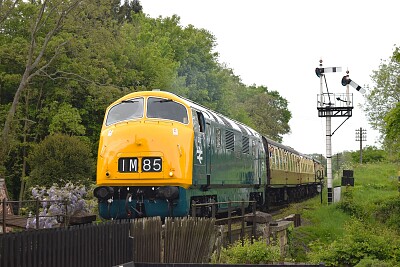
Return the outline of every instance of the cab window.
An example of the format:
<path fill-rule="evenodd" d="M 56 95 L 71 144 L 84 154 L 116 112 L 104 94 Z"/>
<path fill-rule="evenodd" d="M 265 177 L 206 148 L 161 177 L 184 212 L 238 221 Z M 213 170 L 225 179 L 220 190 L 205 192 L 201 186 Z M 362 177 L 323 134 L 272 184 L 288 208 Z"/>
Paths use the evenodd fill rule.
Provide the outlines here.
<path fill-rule="evenodd" d="M 188 117 L 187 110 L 185 106 L 170 99 L 161 98 L 149 97 L 147 101 L 147 118 L 155 118 L 171 120 L 180 122 L 188 125 Z"/>
<path fill-rule="evenodd" d="M 118 122 L 135 119 L 143 117 L 143 101 L 144 103 L 143 98 L 136 98 L 134 99 L 124 100 L 110 108 L 110 109 L 107 116 L 106 123 L 107 126 Z"/>

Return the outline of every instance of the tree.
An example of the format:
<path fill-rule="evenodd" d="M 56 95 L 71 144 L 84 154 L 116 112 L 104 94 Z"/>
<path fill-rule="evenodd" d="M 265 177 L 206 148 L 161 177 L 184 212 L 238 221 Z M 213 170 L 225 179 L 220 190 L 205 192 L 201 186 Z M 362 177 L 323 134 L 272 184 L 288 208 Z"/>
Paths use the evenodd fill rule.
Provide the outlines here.
<path fill-rule="evenodd" d="M 367 114 L 369 120 L 374 128 L 379 130 L 383 135 L 386 127 L 384 118 L 389 111 L 394 108 L 397 103 L 400 102 L 400 63 L 399 48 L 395 48 L 392 56 L 386 61 L 382 61 L 378 70 L 373 72 L 372 79 L 375 84 L 373 88 L 366 94 L 366 102 L 364 109 Z"/>
<path fill-rule="evenodd" d="M 85 131 L 95 146 L 106 105 L 127 92 L 111 84 L 119 82 L 120 74 L 114 63 L 113 53 L 119 52 L 112 48 L 116 42 L 118 30 L 110 15 L 111 5 L 109 0 L 91 1 L 84 0 L 76 1 L 47 0 L 42 1 L 19 2 L 2 25 L 2 34 L 0 38 L 0 95 L 1 113 L 0 122 L 4 125 L 0 148 L 0 175 L 7 174 L 6 181 L 14 196 L 24 192 L 24 177 L 29 174 L 29 169 L 25 167 L 25 159 L 33 143 L 37 143 L 51 132 L 67 132 L 71 135 L 82 135 Z M 67 123 L 60 120 L 64 118 L 72 119 Z M 20 179 L 20 190 L 15 189 Z M 65 116 L 68 112 L 72 117 Z M 24 99 L 25 106 L 21 106 Z"/>
<path fill-rule="evenodd" d="M 287 100 L 280 96 L 277 91 L 268 91 L 266 87 L 256 87 L 250 88 L 247 93 L 248 95 L 245 101 L 245 105 L 248 116 L 252 119 L 253 127 L 262 134 L 271 138 L 276 141 L 281 142 L 282 140 L 282 135 L 290 132 L 289 120 L 291 119 L 291 112 L 287 109 L 288 104 Z"/>
<path fill-rule="evenodd" d="M 362 151 L 362 162 L 364 163 L 368 163 L 381 162 L 387 159 L 387 154 L 385 151 L 374 146 L 366 146 Z M 351 152 L 352 162 L 356 163 L 360 162 L 360 152 L 359 150 L 357 151 Z"/>
<path fill-rule="evenodd" d="M 52 119 L 51 123 L 49 127 L 50 134 L 60 133 L 70 135 L 85 135 L 85 127 L 81 123 L 82 120 L 80 115 L 78 109 L 74 108 L 69 104 L 61 104 L 56 114 Z"/>
<path fill-rule="evenodd" d="M 385 140 L 386 146 L 389 152 L 395 159 L 399 160 L 400 158 L 400 103 L 396 103 L 398 104 L 392 109 L 388 112 L 384 118 L 385 124 L 386 125 L 385 132 L 386 136 Z"/>
<path fill-rule="evenodd" d="M 400 111 L 399 113 L 400 91 L 400 52 L 399 47 L 397 47 L 388 61 L 383 61 L 379 67 L 379 70 L 373 72 L 372 78 L 375 84 L 372 90 L 366 96 L 366 104 L 364 108 L 371 123 L 374 128 L 379 130 L 384 139 L 383 143 L 386 148 L 394 157 L 396 154 L 398 159 L 400 150 L 399 141 L 400 125 L 399 121 Z"/>
<path fill-rule="evenodd" d="M 38 186 L 50 187 L 54 184 L 58 184 L 58 186 L 63 186 L 68 183 L 88 185 L 94 176 L 94 167 L 95 163 L 91 153 L 91 150 L 89 145 L 78 137 L 58 134 L 54 134 L 47 137 L 33 149 L 28 158 L 28 162 L 32 169 L 29 177 L 27 181 L 27 187 Z"/>
<path fill-rule="evenodd" d="M 19 0 L 0 0 L 0 25 L 7 19 L 14 9 L 17 4 L 18 4 Z"/>
<path fill-rule="evenodd" d="M 26 59 L 25 68 L 21 76 L 18 87 L 14 95 L 13 100 L 7 115 L 2 132 L 1 148 L 0 153 L 0 164 L 3 165 L 10 147 L 9 138 L 11 125 L 19 103 L 22 92 L 27 88 L 32 79 L 40 74 L 45 73 L 47 69 L 61 52 L 63 46 L 67 43 L 67 39 L 63 38 L 56 38 L 63 26 L 65 20 L 68 16 L 79 4 L 81 0 L 70 1 L 54 0 L 45 0 L 42 2 L 32 2 L 31 6 L 35 7 L 35 12 L 30 14 L 31 28 L 29 35 L 30 42 L 26 50 Z M 22 8 L 26 5 L 31 5 L 23 2 L 19 4 Z"/>

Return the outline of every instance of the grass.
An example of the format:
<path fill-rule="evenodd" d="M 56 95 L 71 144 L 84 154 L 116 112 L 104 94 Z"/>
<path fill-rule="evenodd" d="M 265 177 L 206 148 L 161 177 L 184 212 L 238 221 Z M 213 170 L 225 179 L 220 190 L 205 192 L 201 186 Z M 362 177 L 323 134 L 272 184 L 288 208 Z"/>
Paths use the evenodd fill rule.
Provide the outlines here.
<path fill-rule="evenodd" d="M 301 203 L 297 203 L 289 206 L 280 216 L 285 216 L 289 214 L 297 213 L 301 214 L 302 222 L 302 226 L 294 229 L 290 235 L 291 249 L 291 256 L 299 262 L 307 262 L 307 254 L 310 250 L 310 244 L 315 242 L 328 245 L 336 240 L 339 240 L 347 234 L 345 225 L 353 222 L 354 218 L 358 216 L 363 223 L 368 223 L 368 227 L 382 227 L 376 219 L 374 215 L 382 203 L 394 199 L 399 196 L 398 185 L 398 172 L 400 168 L 398 165 L 387 163 L 376 163 L 372 164 L 357 164 L 353 166 L 355 182 L 355 186 L 351 188 L 342 187 L 341 203 L 335 203 L 327 205 L 326 187 L 323 192 L 323 203 L 321 204 L 319 196 Z M 343 203 L 348 203 L 349 212 L 343 209 Z M 340 184 L 337 177 L 333 184 Z"/>

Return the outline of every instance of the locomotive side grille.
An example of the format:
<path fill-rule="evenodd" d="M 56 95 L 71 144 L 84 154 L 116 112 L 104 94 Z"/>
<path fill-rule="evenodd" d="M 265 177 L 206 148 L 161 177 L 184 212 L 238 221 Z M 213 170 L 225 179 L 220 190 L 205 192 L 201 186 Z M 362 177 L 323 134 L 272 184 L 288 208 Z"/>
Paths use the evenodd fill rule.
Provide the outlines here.
<path fill-rule="evenodd" d="M 226 130 L 225 134 L 226 144 L 226 149 L 229 150 L 234 151 L 234 133 L 232 131 Z"/>
<path fill-rule="evenodd" d="M 247 154 L 249 154 L 250 151 L 249 146 L 249 138 L 246 136 L 242 136 L 242 153 Z"/>

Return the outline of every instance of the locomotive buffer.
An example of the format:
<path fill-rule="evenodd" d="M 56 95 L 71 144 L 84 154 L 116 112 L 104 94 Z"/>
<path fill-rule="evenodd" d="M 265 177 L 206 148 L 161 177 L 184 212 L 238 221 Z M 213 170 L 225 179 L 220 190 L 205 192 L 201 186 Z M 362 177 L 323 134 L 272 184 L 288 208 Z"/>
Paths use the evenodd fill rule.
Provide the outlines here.
<path fill-rule="evenodd" d="M 353 95 L 349 91 L 349 85 L 350 85 L 360 92 L 365 94 L 365 90 L 360 86 L 350 79 L 348 73 L 343 77 L 341 82 L 343 86 L 346 86 L 346 93 L 335 94 L 329 92 L 325 76 L 325 73 L 341 72 L 341 67 L 332 67 L 322 68 L 322 60 L 320 60 L 319 67 L 315 69 L 316 74 L 320 79 L 320 93 L 317 98 L 318 117 L 326 117 L 326 147 L 327 169 L 327 182 L 328 204 L 332 203 L 334 198 L 333 194 L 332 183 L 333 180 L 332 175 L 332 149 L 331 136 L 352 116 L 353 104 Z M 332 132 L 331 117 L 345 117 L 346 119 Z M 323 91 L 325 81 L 326 92 Z"/>

